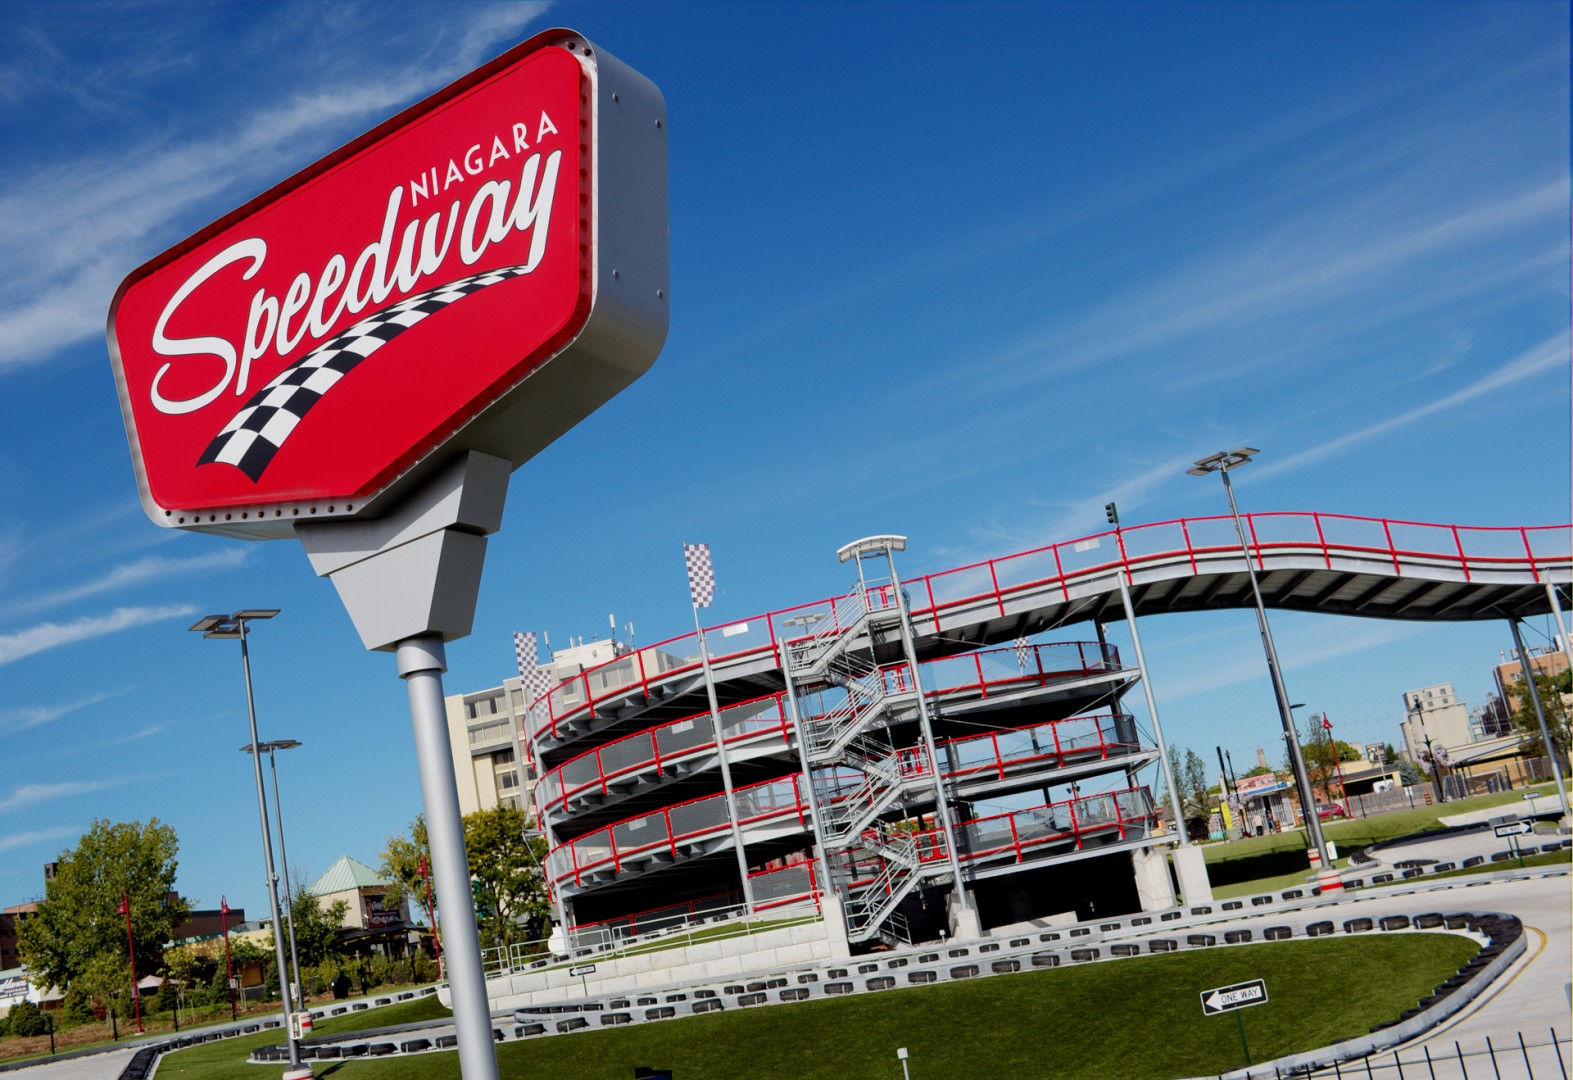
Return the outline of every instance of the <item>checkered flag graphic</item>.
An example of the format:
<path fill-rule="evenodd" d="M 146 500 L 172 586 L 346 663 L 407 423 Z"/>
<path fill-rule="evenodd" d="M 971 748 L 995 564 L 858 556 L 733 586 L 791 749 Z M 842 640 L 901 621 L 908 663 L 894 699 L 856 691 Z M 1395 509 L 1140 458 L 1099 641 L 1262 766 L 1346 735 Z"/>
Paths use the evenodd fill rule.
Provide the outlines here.
<path fill-rule="evenodd" d="M 712 605 L 715 589 L 715 580 L 709 544 L 684 544 L 684 554 L 692 602 L 695 607 L 708 607 Z"/>
<path fill-rule="evenodd" d="M 1014 642 L 1014 648 L 1019 668 L 1022 673 L 1026 673 L 1031 647 L 1027 637 L 1023 635 L 1017 637 Z"/>
<path fill-rule="evenodd" d="M 513 632 L 518 669 L 522 681 L 528 682 L 538 665 L 538 651 L 535 632 Z"/>
<path fill-rule="evenodd" d="M 237 467 L 255 483 L 310 409 L 349 372 L 402 332 L 460 300 L 490 286 L 531 273 L 530 267 L 515 265 L 472 275 L 407 298 L 371 315 L 318 347 L 256 392 L 204 449 L 196 464 L 223 463 Z"/>
<path fill-rule="evenodd" d="M 549 672 L 542 670 L 539 664 L 536 633 L 532 632 L 514 632 L 514 641 L 520 677 L 527 692 L 527 698 L 532 702 L 541 698 L 549 691 L 551 681 Z"/>

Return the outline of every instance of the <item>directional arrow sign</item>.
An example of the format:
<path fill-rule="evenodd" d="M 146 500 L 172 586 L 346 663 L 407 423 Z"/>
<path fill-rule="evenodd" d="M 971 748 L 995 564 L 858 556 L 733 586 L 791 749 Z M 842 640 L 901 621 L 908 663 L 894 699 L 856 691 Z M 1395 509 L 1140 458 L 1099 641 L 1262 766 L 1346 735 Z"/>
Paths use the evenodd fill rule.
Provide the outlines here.
<path fill-rule="evenodd" d="M 1494 832 L 1497 837 L 1506 837 L 1516 835 L 1532 834 L 1534 830 L 1532 821 L 1516 821 L 1495 826 Z"/>
<path fill-rule="evenodd" d="M 1202 992 L 1200 996 L 1205 1016 L 1209 1016 L 1262 1004 L 1268 1002 L 1268 994 L 1263 980 L 1259 979 Z"/>
<path fill-rule="evenodd" d="M 591 964 L 570 967 L 569 975 L 573 977 L 580 977 L 585 976 L 596 971 L 596 965 Z"/>
<path fill-rule="evenodd" d="M 1522 800 L 1527 801 L 1533 801 L 1538 798 L 1538 792 L 1532 791 L 1524 793 L 1521 797 Z"/>

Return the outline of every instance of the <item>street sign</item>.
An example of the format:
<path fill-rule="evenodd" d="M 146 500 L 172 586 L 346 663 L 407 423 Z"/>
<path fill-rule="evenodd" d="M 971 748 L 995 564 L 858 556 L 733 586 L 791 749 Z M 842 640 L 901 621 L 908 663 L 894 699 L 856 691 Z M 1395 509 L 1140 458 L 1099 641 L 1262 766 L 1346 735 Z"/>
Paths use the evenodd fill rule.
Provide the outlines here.
<path fill-rule="evenodd" d="M 580 977 L 585 976 L 596 971 L 596 965 L 592 964 L 571 967 L 569 973 L 571 977 Z"/>
<path fill-rule="evenodd" d="M 1269 999 L 1264 980 L 1259 979 L 1202 992 L 1200 996 L 1205 1016 L 1211 1016 L 1266 1003 Z"/>
<path fill-rule="evenodd" d="M 1495 826 L 1494 832 L 1497 837 L 1507 837 L 1534 833 L 1533 823 L 1528 821 L 1519 821 L 1502 824 Z"/>
<path fill-rule="evenodd" d="M 1524 793 L 1521 797 L 1522 800 L 1532 802 L 1538 798 L 1538 792 L 1530 791 Z"/>

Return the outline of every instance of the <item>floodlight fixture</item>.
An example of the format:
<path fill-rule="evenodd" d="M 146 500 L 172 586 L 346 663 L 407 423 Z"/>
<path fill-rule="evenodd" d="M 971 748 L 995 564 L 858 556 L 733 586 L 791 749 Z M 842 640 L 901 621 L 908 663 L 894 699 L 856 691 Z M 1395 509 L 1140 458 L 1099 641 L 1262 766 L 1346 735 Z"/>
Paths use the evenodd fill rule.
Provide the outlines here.
<path fill-rule="evenodd" d="M 838 560 L 843 564 L 855 557 L 860 558 L 864 555 L 906 550 L 907 540 L 905 536 L 888 534 L 867 537 L 848 543 L 837 551 Z"/>
<path fill-rule="evenodd" d="M 1191 469 L 1186 470 L 1188 474 L 1200 476 L 1215 471 L 1226 471 L 1247 463 L 1260 452 L 1257 448 L 1243 447 L 1232 451 L 1220 452 L 1196 461 Z"/>

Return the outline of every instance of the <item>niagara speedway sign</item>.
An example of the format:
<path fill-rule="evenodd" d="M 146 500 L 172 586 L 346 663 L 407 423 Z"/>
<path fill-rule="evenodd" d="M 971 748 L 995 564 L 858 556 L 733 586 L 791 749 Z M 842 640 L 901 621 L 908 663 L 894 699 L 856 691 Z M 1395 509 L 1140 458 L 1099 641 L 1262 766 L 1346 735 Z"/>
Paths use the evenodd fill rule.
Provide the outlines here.
<path fill-rule="evenodd" d="M 555 30 L 537 37 L 408 110 L 138 269 L 123 282 L 110 311 L 110 348 L 145 505 L 160 524 L 267 534 L 253 523 L 351 515 L 509 396 L 583 334 L 596 306 L 597 82 L 601 60 L 581 38 Z M 653 348 L 622 383 L 598 377 L 594 403 L 538 402 L 577 415 L 543 420 L 535 426 L 553 435 L 596 407 L 648 366 L 665 335 L 664 317 Z M 664 274 L 664 152 L 660 162 L 660 262 Z M 540 446 L 539 434 L 530 446 L 502 448 L 517 463 Z"/>

